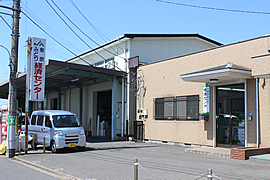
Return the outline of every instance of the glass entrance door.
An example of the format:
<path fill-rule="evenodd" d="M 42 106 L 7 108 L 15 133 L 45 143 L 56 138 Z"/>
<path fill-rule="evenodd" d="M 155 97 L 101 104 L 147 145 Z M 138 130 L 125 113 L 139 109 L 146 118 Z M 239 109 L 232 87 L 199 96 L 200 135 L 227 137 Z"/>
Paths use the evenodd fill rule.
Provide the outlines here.
<path fill-rule="evenodd" d="M 217 142 L 219 146 L 225 145 L 228 146 L 236 145 L 237 146 L 245 146 L 245 119 L 244 96 L 244 84 L 239 85 L 217 87 L 217 129 L 218 137 Z"/>

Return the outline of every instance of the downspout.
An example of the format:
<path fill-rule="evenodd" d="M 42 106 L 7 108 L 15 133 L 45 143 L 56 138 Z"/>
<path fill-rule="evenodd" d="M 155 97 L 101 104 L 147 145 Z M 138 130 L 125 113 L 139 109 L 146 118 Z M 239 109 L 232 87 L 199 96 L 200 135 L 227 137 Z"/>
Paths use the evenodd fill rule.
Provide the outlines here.
<path fill-rule="evenodd" d="M 256 146 L 259 147 L 259 86 L 258 88 L 259 84 L 259 78 L 256 78 Z"/>
<path fill-rule="evenodd" d="M 213 101 L 212 103 L 213 109 L 213 148 L 217 147 L 216 146 L 216 131 L 217 127 L 216 122 L 216 102 L 215 98 L 216 94 L 215 86 L 212 86 L 213 92 L 213 98 L 212 96 Z"/>
<path fill-rule="evenodd" d="M 247 123 L 248 121 L 248 117 L 247 112 L 248 114 L 247 107 L 248 107 L 247 100 L 247 80 L 245 80 L 245 102 L 244 100 L 245 104 L 245 147 L 248 147 L 248 128 Z"/>
<path fill-rule="evenodd" d="M 124 85 L 125 82 L 124 77 L 122 79 L 122 114 L 121 129 L 121 140 L 125 139 L 124 138 L 124 100 L 125 102 L 124 97 L 125 93 L 124 88 L 125 83 Z"/>

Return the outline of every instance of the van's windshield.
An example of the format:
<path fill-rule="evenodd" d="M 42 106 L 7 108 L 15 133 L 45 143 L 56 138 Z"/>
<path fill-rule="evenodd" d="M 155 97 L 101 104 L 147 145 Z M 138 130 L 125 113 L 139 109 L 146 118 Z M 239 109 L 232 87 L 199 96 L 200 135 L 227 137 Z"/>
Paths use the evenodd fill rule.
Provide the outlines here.
<path fill-rule="evenodd" d="M 75 115 L 54 115 L 56 116 L 52 116 L 54 127 L 78 127 L 80 126 L 80 122 L 78 120 Z"/>

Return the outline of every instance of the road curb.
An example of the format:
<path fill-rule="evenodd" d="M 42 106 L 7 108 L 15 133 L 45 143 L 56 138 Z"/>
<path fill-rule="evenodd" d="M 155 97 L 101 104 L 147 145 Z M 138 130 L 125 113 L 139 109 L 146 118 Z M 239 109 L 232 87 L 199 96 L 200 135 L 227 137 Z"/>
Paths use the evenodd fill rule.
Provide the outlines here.
<path fill-rule="evenodd" d="M 79 180 L 83 180 L 80 178 L 78 178 L 74 176 L 67 174 L 57 171 L 50 169 L 41 165 L 36 164 L 32 162 L 24 160 L 17 156 L 14 156 L 13 159 L 17 161 L 22 162 L 20 163 L 24 165 L 26 164 L 32 166 L 33 166 L 38 169 L 43 169 L 41 170 L 46 171 L 50 173 L 50 174 L 47 174 L 52 176 L 54 177 L 56 177 L 51 174 L 54 174 L 58 175 L 58 177 L 57 177 L 58 179 L 60 175 L 61 179 L 63 179 L 63 177 L 67 177 L 64 179 Z M 43 173 L 45 173 L 44 171 Z"/>

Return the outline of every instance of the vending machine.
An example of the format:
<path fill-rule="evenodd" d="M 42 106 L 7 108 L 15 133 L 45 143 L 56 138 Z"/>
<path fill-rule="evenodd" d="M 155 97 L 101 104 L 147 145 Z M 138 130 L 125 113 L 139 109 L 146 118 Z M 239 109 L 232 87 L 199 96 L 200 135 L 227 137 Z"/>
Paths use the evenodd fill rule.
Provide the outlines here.
<path fill-rule="evenodd" d="M 6 106 L 2 106 L 1 109 L 1 116 L 0 125 L 1 141 L 1 145 L 2 143 L 2 142 L 6 141 L 7 137 L 7 133 L 8 119 L 8 107 Z"/>

